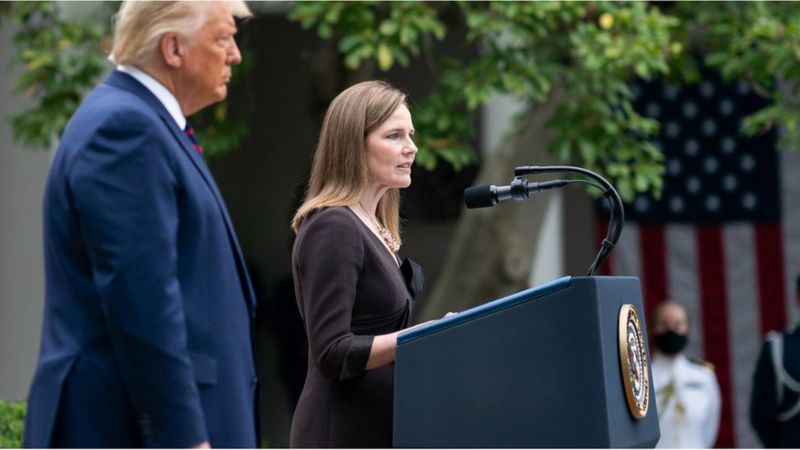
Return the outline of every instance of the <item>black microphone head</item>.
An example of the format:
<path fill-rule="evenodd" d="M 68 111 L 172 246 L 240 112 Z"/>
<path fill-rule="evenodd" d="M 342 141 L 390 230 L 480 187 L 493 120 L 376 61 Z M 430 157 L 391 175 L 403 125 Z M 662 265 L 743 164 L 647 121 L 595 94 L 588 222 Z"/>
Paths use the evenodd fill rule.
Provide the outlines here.
<path fill-rule="evenodd" d="M 464 199 L 467 208 L 472 209 L 477 208 L 492 207 L 497 202 L 493 197 L 492 186 L 488 185 L 483 185 L 481 186 L 475 186 L 467 188 L 464 192 Z"/>

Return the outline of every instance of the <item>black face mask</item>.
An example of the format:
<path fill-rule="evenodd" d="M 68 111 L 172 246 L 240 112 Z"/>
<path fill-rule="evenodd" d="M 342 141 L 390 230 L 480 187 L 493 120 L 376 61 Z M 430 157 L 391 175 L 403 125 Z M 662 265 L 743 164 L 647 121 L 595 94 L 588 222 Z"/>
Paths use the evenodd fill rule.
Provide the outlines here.
<path fill-rule="evenodd" d="M 666 355 L 674 355 L 682 351 L 688 342 L 688 336 L 680 334 L 672 330 L 669 330 L 654 337 L 654 343 L 659 350 Z"/>

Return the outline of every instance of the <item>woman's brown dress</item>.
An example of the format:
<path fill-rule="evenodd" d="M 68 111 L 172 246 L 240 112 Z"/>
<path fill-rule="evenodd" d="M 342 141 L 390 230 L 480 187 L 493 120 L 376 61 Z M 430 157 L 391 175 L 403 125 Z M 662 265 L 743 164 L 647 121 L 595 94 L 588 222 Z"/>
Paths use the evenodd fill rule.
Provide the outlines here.
<path fill-rule="evenodd" d="M 393 364 L 369 371 L 365 370 L 374 336 L 393 332 L 409 326 L 414 297 L 422 288 L 422 275 L 418 265 L 406 259 L 400 268 L 382 242 L 354 213 L 345 207 L 333 207 L 315 212 L 304 220 L 298 232 L 293 251 L 293 271 L 296 297 L 309 340 L 309 365 L 305 384 L 293 417 L 290 440 L 291 447 L 392 447 Z"/>

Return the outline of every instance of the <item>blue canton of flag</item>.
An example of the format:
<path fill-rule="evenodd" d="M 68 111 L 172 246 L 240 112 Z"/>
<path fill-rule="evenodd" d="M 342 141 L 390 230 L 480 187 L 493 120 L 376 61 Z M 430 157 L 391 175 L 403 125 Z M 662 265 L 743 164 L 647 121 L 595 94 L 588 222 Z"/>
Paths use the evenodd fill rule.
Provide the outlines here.
<path fill-rule="evenodd" d="M 740 137 L 741 119 L 761 109 L 766 103 L 743 82 L 724 85 L 716 73 L 708 72 L 701 83 L 678 89 L 674 86 L 657 83 L 638 83 L 632 87 L 636 100 L 634 107 L 644 115 L 659 120 L 662 124 L 661 136 L 654 143 L 666 156 L 663 196 L 659 201 L 647 195 L 640 195 L 625 209 L 632 221 L 656 223 L 676 222 L 715 223 L 734 221 L 777 221 L 780 217 L 780 199 L 774 131 L 746 139 Z"/>

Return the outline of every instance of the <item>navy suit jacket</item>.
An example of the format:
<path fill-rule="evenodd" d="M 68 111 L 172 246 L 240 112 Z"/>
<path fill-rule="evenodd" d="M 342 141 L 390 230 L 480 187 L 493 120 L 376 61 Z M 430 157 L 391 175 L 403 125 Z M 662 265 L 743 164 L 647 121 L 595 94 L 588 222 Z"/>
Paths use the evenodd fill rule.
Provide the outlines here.
<path fill-rule="evenodd" d="M 44 197 L 44 232 L 46 279 L 46 297 L 40 355 L 29 395 L 24 444 L 30 447 L 187 447 L 207 440 L 215 447 L 254 447 L 256 443 L 255 402 L 256 375 L 250 330 L 256 302 L 240 248 L 222 198 L 203 159 L 157 98 L 134 78 L 116 70 L 88 96 L 68 123 L 52 162 Z"/>

